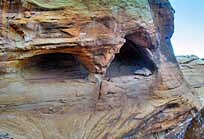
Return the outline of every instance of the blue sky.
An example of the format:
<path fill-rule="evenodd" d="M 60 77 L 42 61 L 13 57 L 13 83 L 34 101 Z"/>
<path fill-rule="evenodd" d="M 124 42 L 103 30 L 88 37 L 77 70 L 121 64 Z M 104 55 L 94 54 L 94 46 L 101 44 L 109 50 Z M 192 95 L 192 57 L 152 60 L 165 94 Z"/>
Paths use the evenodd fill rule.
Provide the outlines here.
<path fill-rule="evenodd" d="M 175 15 L 175 32 L 171 40 L 173 45 L 175 54 L 178 55 L 194 54 L 200 57 L 204 58 L 204 0 L 170 0 L 171 3 L 176 12 Z"/>

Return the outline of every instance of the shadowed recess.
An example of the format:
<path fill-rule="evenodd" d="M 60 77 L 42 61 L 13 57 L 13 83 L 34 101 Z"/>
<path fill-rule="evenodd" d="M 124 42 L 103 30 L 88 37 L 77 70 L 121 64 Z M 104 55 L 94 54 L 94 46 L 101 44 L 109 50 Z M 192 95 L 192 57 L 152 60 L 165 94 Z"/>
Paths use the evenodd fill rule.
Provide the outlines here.
<path fill-rule="evenodd" d="M 48 79 L 84 79 L 88 75 L 88 71 L 83 67 L 75 56 L 69 54 L 63 53 L 51 53 L 49 54 L 45 54 L 34 56 L 30 58 L 26 59 L 26 64 L 22 70 L 25 75 L 25 78 L 28 78 L 33 80 Z"/>
<path fill-rule="evenodd" d="M 154 70 L 155 72 L 157 68 L 155 64 L 151 59 L 149 54 L 150 50 L 141 46 L 135 45 L 135 43 L 130 40 L 126 39 L 126 43 L 124 45 L 120 50 L 120 53 L 116 55 L 109 68 L 108 68 L 106 76 L 111 77 L 124 76 L 138 74 L 144 75 L 143 74 L 148 76 L 153 74 Z"/>

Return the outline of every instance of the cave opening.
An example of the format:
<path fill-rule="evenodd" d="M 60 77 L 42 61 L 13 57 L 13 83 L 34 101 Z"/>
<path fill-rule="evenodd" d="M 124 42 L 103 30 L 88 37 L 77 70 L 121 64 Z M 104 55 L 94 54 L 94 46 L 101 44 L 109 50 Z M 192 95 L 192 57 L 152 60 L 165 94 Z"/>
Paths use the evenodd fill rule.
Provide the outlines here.
<path fill-rule="evenodd" d="M 50 79 L 84 79 L 88 76 L 88 72 L 86 69 L 75 56 L 70 54 L 64 53 L 48 53 L 46 54 L 36 55 L 32 57 L 25 59 L 23 63 L 25 64 L 21 70 L 24 77 L 24 78 L 33 80 Z"/>
<path fill-rule="evenodd" d="M 136 44 L 132 41 L 126 38 L 126 42 L 121 48 L 119 53 L 115 55 L 115 57 L 110 66 L 107 70 L 106 76 L 109 77 L 125 76 L 132 75 L 151 76 L 157 69 L 156 64 L 152 61 L 151 56 L 151 50 L 142 46 L 140 46 Z"/>

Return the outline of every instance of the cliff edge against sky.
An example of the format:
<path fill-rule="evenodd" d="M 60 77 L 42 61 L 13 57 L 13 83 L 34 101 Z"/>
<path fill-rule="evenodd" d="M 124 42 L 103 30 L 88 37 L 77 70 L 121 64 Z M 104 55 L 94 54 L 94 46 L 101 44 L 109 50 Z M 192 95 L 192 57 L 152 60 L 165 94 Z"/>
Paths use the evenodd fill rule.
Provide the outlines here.
<path fill-rule="evenodd" d="M 0 132 L 7 135 L 11 138 L 16 138 L 20 139 L 29 138 L 34 139 L 49 138 L 65 139 L 70 138 L 75 139 L 118 138 L 147 138 L 156 133 L 172 130 L 199 111 L 202 105 L 196 91 L 185 81 L 174 56 L 170 40 L 174 30 L 174 11 L 168 0 L 129 0 L 128 2 L 124 0 L 112 0 L 108 1 L 94 0 L 17 0 L 13 1 L 1 0 L 0 5 L 0 119 Z"/>

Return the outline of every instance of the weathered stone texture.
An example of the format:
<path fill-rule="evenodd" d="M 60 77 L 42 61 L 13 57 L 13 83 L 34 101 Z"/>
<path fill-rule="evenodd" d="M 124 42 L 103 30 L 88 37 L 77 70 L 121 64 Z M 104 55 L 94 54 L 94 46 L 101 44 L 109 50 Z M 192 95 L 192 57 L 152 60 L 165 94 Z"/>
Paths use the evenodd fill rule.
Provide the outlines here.
<path fill-rule="evenodd" d="M 89 139 L 104 138 L 146 138 L 151 134 L 172 129 L 184 121 L 188 118 L 193 116 L 202 106 L 196 92 L 186 83 L 175 59 L 171 45 L 170 40 L 173 33 L 173 16 L 174 12 L 168 0 L 112 0 L 106 1 L 94 0 L 18 0 L 12 1 L 0 0 L 0 27 L 1 25 L 0 43 L 0 134 L 15 138 L 31 138 L 35 139 L 46 138 L 55 138 L 59 139 L 68 138 L 76 139 L 85 138 Z M 141 74 L 137 75 L 139 70 Z"/>

